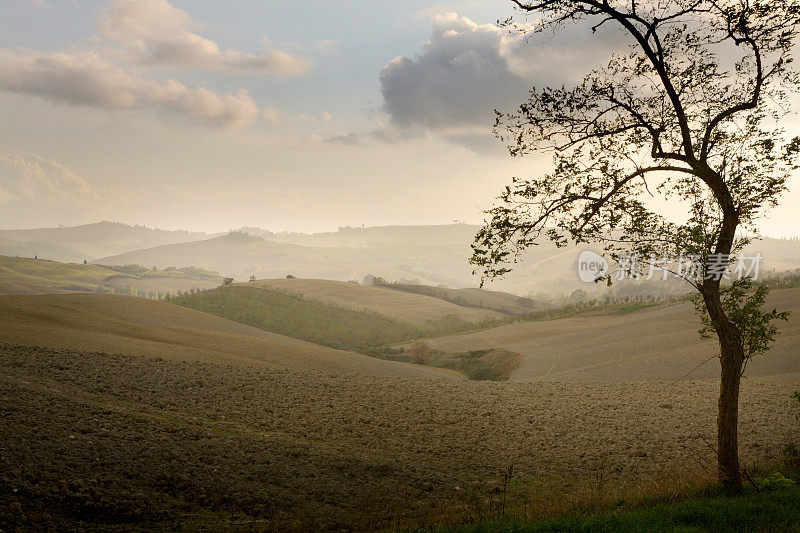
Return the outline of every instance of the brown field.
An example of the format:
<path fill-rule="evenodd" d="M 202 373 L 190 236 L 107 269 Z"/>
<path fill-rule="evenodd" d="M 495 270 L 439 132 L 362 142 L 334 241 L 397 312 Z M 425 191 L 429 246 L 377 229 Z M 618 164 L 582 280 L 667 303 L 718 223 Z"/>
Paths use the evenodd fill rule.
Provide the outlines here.
<path fill-rule="evenodd" d="M 161 302 L 123 296 L 84 294 L 63 294 L 65 295 L 0 296 L 0 342 L 25 345 L 165 358 L 172 360 L 256 365 L 272 368 L 287 368 L 419 377 L 441 376 L 455 378 L 460 377 L 454 372 L 415 365 L 385 361 L 349 352 L 340 351 L 272 333 L 189 309 Z"/>
<path fill-rule="evenodd" d="M 191 530 L 202 524 L 217 529 L 234 526 L 281 530 L 366 529 L 475 519 L 498 501 L 500 471 L 515 465 L 509 501 L 526 504 L 527 517 L 546 512 L 535 503 L 571 491 L 610 493 L 666 473 L 691 473 L 703 469 L 714 433 L 716 382 L 586 384 L 469 382 L 273 369 L 0 345 L 0 443 L 0 528 L 26 524 L 33 529 L 97 524 Z M 743 386 L 741 448 L 746 463 L 766 458 L 798 429 L 791 392 L 799 383 L 751 379 Z"/>
<path fill-rule="evenodd" d="M 595 353 L 617 372 L 605 383 L 531 382 L 468 381 L 449 371 L 375 359 L 318 346 L 169 304 L 119 295 L 0 296 L 0 530 L 106 528 L 290 530 L 373 530 L 464 523 L 495 517 L 501 494 L 521 517 L 545 516 L 576 501 L 611 501 L 657 482 L 661 492 L 681 489 L 711 471 L 718 385 L 715 380 L 652 380 L 637 357 L 628 357 L 629 374 L 622 363 L 608 359 L 612 347 L 643 350 L 673 341 L 678 360 L 697 348 L 683 331 L 688 311 L 679 305 L 637 312 L 516 325 L 518 337 L 500 328 L 483 333 L 506 342 L 513 338 L 522 346 L 559 346 L 589 360 L 587 336 L 596 339 Z M 745 465 L 772 460 L 789 438 L 798 438 L 797 406 L 790 394 L 800 387 L 800 375 L 760 377 L 751 372 L 742 389 L 740 446 Z M 773 364 L 790 365 L 796 355 L 796 321 L 783 331 L 786 356 Z M 797 291 L 775 291 L 775 306 L 795 305 Z M 563 372 L 564 381 L 587 375 L 576 358 L 576 372 Z M 505 493 L 500 478 L 511 464 L 514 477 Z M 664 376 L 665 354 L 651 359 Z M 472 338 L 464 335 L 431 342 L 451 342 Z M 591 319 L 600 325 L 588 330 Z"/>
<path fill-rule="evenodd" d="M 460 306 L 440 299 L 382 287 L 327 280 L 303 279 L 275 279 L 252 282 L 245 285 L 274 288 L 296 296 L 346 308 L 374 311 L 385 316 L 402 320 L 424 326 L 450 316 L 456 316 L 467 322 L 476 322 L 503 317 L 501 313 L 490 310 Z"/>
<path fill-rule="evenodd" d="M 595 312 L 576 317 L 547 321 L 509 324 L 485 331 L 426 340 L 426 344 L 437 350 L 452 352 L 501 348 L 524 354 L 519 367 L 510 376 L 511 381 L 611 382 L 628 381 L 674 381 L 690 373 L 693 379 L 710 379 L 718 376 L 718 364 L 712 360 L 702 364 L 715 354 L 715 341 L 702 341 L 698 335 L 699 321 L 690 303 L 670 306 L 660 306 L 628 313 Z M 791 322 L 778 324 L 780 334 L 774 347 L 766 354 L 750 362 L 746 375 L 750 377 L 783 376 L 797 379 L 800 375 L 800 289 L 774 290 L 767 304 L 780 310 L 792 310 Z"/>

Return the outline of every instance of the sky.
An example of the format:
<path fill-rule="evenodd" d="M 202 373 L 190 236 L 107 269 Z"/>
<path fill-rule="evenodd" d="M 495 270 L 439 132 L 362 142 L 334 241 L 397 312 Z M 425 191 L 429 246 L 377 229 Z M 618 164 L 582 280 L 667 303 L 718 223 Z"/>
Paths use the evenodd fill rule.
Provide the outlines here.
<path fill-rule="evenodd" d="M 491 133 L 494 109 L 510 110 L 523 101 L 531 86 L 575 82 L 616 44 L 614 34 L 574 28 L 528 40 L 497 26 L 496 21 L 514 14 L 507 0 L 482 0 L 446 3 L 417 0 L 311 0 L 307 2 L 180 0 L 0 0 L 0 211 L 0 229 L 73 225 L 109 220 L 155 227 L 216 232 L 249 225 L 277 231 L 325 232 L 347 225 L 481 223 L 484 211 L 513 176 L 536 175 L 548 170 L 548 157 L 511 158 Z M 761 226 L 765 235 L 784 236 L 800 235 L 800 179 L 793 181 L 783 203 Z"/>

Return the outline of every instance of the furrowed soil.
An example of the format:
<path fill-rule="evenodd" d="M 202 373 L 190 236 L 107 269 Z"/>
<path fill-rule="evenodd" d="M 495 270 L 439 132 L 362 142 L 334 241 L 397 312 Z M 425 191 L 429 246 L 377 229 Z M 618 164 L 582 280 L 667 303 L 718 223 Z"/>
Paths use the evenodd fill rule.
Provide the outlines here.
<path fill-rule="evenodd" d="M 2 344 L 0 356 L 0 529 L 95 528 L 239 528 L 251 530 L 360 530 L 432 523 L 444 511 L 470 517 L 478 487 L 495 487 L 500 472 L 513 463 L 513 478 L 533 491 L 582 486 L 602 476 L 608 486 L 625 486 L 676 468 L 693 468 L 713 440 L 717 386 L 715 381 L 596 384 L 476 382 L 268 368 L 117 354 L 92 353 Z M 760 460 L 781 447 L 785 435 L 795 431 L 798 424 L 791 394 L 798 382 L 749 379 L 742 385 L 741 450 L 745 462 Z"/>

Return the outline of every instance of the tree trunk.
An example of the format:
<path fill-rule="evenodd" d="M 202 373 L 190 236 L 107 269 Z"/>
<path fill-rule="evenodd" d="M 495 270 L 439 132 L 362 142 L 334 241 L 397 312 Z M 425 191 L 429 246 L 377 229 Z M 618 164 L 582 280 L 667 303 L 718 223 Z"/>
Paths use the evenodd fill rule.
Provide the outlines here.
<path fill-rule="evenodd" d="M 742 349 L 740 344 L 733 339 L 724 339 L 724 333 L 720 333 L 721 361 L 721 378 L 718 408 L 718 472 L 719 480 L 727 491 L 736 493 L 741 491 L 742 487 L 741 475 L 738 452 L 738 422 L 739 400 L 742 360 Z"/>
<path fill-rule="evenodd" d="M 718 433 L 717 452 L 719 481 L 728 492 L 737 493 L 742 489 L 741 473 L 738 454 L 738 419 L 741 373 L 744 361 L 744 350 L 741 337 L 737 328 L 728 318 L 722 305 L 719 290 L 719 282 L 707 282 L 703 294 L 705 303 L 719 340 L 721 369 L 720 392 L 718 404 L 718 418 L 717 425 Z"/>

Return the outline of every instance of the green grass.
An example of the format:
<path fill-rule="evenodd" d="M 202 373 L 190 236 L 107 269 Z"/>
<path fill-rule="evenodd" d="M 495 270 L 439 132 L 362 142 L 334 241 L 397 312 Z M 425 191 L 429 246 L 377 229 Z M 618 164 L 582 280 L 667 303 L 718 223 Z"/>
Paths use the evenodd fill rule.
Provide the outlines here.
<path fill-rule="evenodd" d="M 736 497 L 716 496 L 695 498 L 675 503 L 664 503 L 585 516 L 569 516 L 553 520 L 519 523 L 501 522 L 478 524 L 457 528 L 440 528 L 432 530 L 438 533 L 451 532 L 474 533 L 507 532 L 567 532 L 668 531 L 688 532 L 703 531 L 800 531 L 800 487 L 790 486 L 759 492 L 752 491 Z"/>
<path fill-rule="evenodd" d="M 397 320 L 393 320 L 376 313 L 341 308 L 303 299 L 277 291 L 243 286 L 227 286 L 216 289 L 186 294 L 170 298 L 169 302 L 266 330 L 338 349 L 359 350 L 411 340 L 422 335 L 422 328 Z"/>
<path fill-rule="evenodd" d="M 31 294 L 53 292 L 87 292 L 121 294 L 136 296 L 159 298 L 170 290 L 168 281 L 163 282 L 164 287 L 148 290 L 137 289 L 134 282 L 127 286 L 128 281 L 148 280 L 186 280 L 209 284 L 222 281 L 217 273 L 191 267 L 179 269 L 155 270 L 137 265 L 113 266 L 73 263 L 64 263 L 48 260 L 17 257 L 0 256 L 0 294 Z"/>
<path fill-rule="evenodd" d="M 0 256 L 0 276 L 5 284 L 16 284 L 21 286 L 42 287 L 63 290 L 93 291 L 108 277 L 117 273 L 101 266 L 78 264 L 69 264 L 52 261 L 26 258 Z"/>

